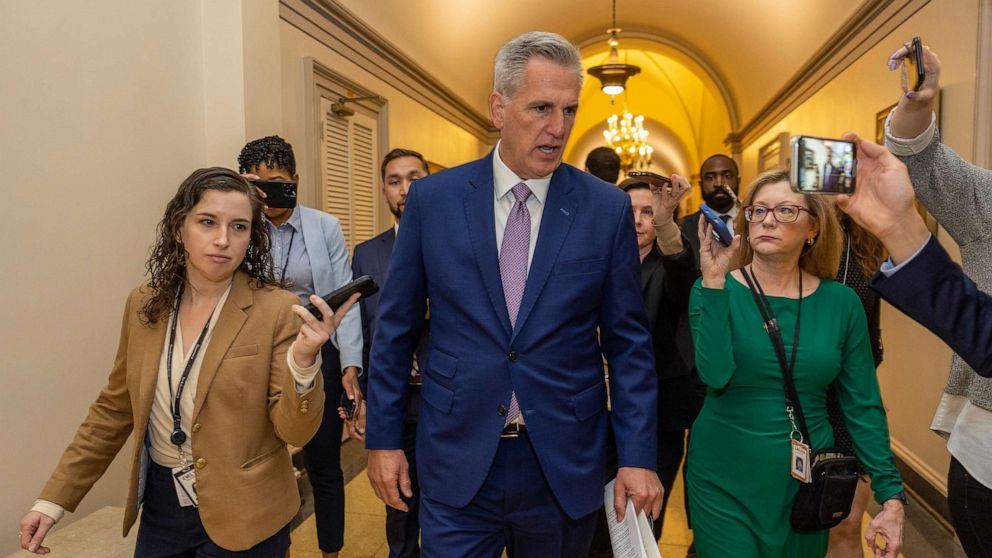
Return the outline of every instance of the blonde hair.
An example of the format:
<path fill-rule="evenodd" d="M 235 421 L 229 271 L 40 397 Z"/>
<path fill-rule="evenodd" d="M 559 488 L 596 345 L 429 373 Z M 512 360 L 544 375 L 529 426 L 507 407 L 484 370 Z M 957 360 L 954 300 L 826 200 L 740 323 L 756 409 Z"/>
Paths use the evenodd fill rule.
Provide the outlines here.
<path fill-rule="evenodd" d="M 833 206 L 820 195 L 801 194 L 812 219 L 818 224 L 818 231 L 811 246 L 805 244 L 799 260 L 800 268 L 809 273 L 823 279 L 833 280 L 836 276 L 840 261 L 843 244 L 840 226 Z M 761 174 L 748 186 L 747 193 L 742 202 L 742 206 L 751 205 L 761 189 L 768 185 L 783 182 L 790 183 L 789 171 L 785 169 L 772 169 Z M 744 211 L 739 211 L 735 221 L 735 231 L 742 236 L 742 245 L 737 257 L 737 268 L 744 267 L 753 260 L 754 254 L 748 239 L 748 223 L 744 216 Z"/>

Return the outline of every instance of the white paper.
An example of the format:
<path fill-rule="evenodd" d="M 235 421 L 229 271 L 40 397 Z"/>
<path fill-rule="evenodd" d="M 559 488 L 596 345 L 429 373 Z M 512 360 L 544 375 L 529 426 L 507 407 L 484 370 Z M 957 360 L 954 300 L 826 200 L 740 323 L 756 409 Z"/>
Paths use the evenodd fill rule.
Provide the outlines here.
<path fill-rule="evenodd" d="M 613 551 L 615 558 L 662 558 L 654 537 L 651 526 L 644 511 L 635 514 L 632 501 L 628 499 L 623 522 L 617 522 L 617 516 L 614 506 L 614 489 L 615 481 L 611 481 L 604 487 L 604 504 Z"/>

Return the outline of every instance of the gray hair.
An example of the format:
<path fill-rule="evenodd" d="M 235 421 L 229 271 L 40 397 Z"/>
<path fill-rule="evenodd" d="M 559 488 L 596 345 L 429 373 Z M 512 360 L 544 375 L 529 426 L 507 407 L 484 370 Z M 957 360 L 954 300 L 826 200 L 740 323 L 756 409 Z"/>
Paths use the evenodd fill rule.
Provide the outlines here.
<path fill-rule="evenodd" d="M 580 53 L 572 43 L 559 34 L 547 32 L 529 32 L 517 36 L 503 45 L 496 55 L 494 73 L 494 91 L 511 98 L 519 88 L 525 65 L 533 57 L 538 56 L 555 63 L 575 72 L 581 86 L 583 79 L 583 72 Z"/>

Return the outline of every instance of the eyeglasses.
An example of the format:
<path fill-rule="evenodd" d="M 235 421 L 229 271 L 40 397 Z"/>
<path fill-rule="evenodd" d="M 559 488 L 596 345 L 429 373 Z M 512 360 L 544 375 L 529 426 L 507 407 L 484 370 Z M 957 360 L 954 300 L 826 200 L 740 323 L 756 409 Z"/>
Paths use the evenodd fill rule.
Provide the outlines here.
<path fill-rule="evenodd" d="M 788 204 L 783 204 L 772 208 L 756 205 L 750 205 L 744 206 L 743 211 L 744 217 L 748 222 L 755 223 L 760 223 L 764 221 L 769 213 L 772 213 L 776 221 L 780 223 L 788 223 L 795 222 L 803 210 L 812 215 L 809 209 L 798 205 Z"/>

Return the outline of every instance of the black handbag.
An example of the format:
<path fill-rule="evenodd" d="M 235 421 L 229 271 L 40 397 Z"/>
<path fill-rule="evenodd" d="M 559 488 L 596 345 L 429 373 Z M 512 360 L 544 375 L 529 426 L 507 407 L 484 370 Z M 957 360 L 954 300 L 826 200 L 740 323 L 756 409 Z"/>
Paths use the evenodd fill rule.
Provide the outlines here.
<path fill-rule="evenodd" d="M 800 531 L 820 531 L 836 526 L 849 515 L 857 484 L 860 480 L 860 465 L 858 459 L 840 449 L 832 448 L 811 451 L 810 482 L 801 483 L 792 508 L 790 520 L 793 529 Z M 799 340 L 799 325 L 802 303 L 802 275 L 800 271 L 798 308 L 791 363 L 787 364 L 784 345 L 779 327 L 760 285 L 743 267 L 741 272 L 749 286 L 764 320 L 764 326 L 774 346 L 783 375 L 787 410 L 794 432 L 798 432 L 808 445 L 810 439 L 799 397 L 794 385 L 793 372 Z"/>

